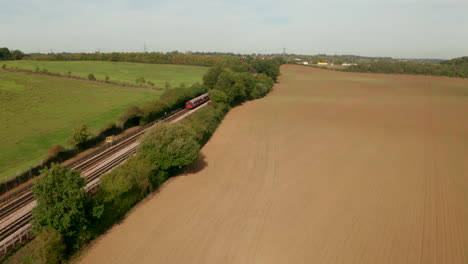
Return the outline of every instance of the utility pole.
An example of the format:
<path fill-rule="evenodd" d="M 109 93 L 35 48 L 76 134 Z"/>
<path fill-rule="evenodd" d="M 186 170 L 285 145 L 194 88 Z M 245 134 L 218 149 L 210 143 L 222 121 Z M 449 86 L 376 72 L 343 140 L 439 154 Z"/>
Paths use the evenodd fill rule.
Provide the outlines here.
<path fill-rule="evenodd" d="M 144 53 L 147 53 L 147 50 L 146 43 L 144 43 Z"/>
<path fill-rule="evenodd" d="M 283 56 L 286 56 L 286 48 L 283 44 Z"/>

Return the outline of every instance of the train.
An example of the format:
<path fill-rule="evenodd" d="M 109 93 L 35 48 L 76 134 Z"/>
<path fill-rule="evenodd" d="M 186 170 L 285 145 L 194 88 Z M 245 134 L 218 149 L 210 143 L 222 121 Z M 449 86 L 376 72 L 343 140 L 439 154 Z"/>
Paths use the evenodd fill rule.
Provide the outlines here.
<path fill-rule="evenodd" d="M 185 107 L 187 109 L 193 109 L 202 104 L 210 100 L 208 93 L 206 93 L 186 102 Z"/>

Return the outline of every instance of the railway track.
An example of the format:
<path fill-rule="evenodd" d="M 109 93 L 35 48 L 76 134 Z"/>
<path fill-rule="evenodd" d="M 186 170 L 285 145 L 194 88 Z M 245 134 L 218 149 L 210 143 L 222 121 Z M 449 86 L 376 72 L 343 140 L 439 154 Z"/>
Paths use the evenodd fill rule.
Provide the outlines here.
<path fill-rule="evenodd" d="M 118 143 L 99 152 L 89 154 L 78 162 L 71 163 L 65 166 L 80 171 L 82 177 L 84 177 L 88 183 L 85 189 L 89 192 L 93 191 L 99 186 L 99 177 L 117 166 L 124 161 L 130 156 L 135 153 L 138 146 L 138 139 L 150 128 L 159 122 L 173 122 L 190 111 L 187 109 L 178 109 L 165 118 L 162 118 L 144 126 L 130 135 L 121 139 Z M 0 200 L 0 254 L 6 253 L 9 246 L 14 245 L 16 240 L 21 240 L 22 235 L 29 235 L 30 221 L 32 217 L 31 209 L 35 204 L 34 196 L 32 192 L 32 184 L 30 184 Z M 22 216 L 20 212 L 26 212 Z M 16 217 L 17 211 L 20 216 Z M 15 216 L 16 219 L 12 220 Z"/>

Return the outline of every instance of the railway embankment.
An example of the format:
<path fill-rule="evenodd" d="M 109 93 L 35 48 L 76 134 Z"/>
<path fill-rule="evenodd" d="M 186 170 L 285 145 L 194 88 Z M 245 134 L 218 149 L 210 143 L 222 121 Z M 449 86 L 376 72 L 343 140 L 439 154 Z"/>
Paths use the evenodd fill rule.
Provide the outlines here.
<path fill-rule="evenodd" d="M 100 178 L 99 187 L 89 201 L 88 212 L 82 215 L 91 217 L 82 220 L 88 224 L 82 233 L 74 235 L 73 240 L 61 231 L 59 238 L 66 247 L 65 251 L 54 251 L 53 246 L 57 241 L 53 239 L 45 240 L 54 242 L 39 245 L 42 249 L 35 248 L 38 244 L 33 241 L 20 250 L 10 260 L 17 261 L 25 257 L 35 259 L 42 258 L 65 259 L 89 240 L 101 234 L 118 221 L 138 202 L 169 178 L 182 172 L 197 159 L 201 146 L 207 142 L 230 108 L 247 100 L 251 100 L 265 96 L 271 89 L 279 73 L 280 60 L 255 60 L 244 65 L 226 65 L 214 67 L 204 76 L 204 84 L 200 86 L 209 91 L 212 102 L 177 124 L 164 124 L 155 126 L 142 138 L 134 156 L 128 159 L 122 164 Z M 180 98 L 173 99 L 173 90 L 169 90 L 167 94 L 163 95 L 158 102 L 148 103 L 140 108 L 141 113 L 130 108 L 130 112 L 125 114 L 127 123 L 135 122 L 135 118 L 140 123 L 146 123 L 164 108 L 163 101 L 168 98 L 183 104 Z M 55 237 L 56 233 L 49 230 L 60 230 L 52 224 L 42 226 L 35 222 L 38 235 L 42 240 L 48 234 Z M 49 252 L 52 256 L 45 256 L 40 252 Z M 38 207 L 41 207 L 41 199 L 38 199 Z M 41 198 L 41 193 L 35 195 Z M 83 239 L 76 239 L 77 236 Z"/>

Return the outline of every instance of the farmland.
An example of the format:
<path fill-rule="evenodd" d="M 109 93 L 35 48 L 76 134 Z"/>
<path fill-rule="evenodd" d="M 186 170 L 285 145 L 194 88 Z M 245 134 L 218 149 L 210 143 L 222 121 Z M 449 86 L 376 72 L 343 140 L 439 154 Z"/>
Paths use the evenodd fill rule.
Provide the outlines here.
<path fill-rule="evenodd" d="M 97 80 L 104 81 L 107 76 L 111 82 L 116 82 L 129 85 L 136 85 L 136 79 L 143 77 L 147 81 L 153 82 L 157 88 L 164 88 L 166 81 L 173 87 L 178 86 L 182 83 L 188 86 L 196 82 L 201 82 L 203 74 L 209 69 L 205 67 L 180 65 L 151 64 L 120 62 L 94 61 L 35 61 L 22 60 L 18 61 L 6 61 L 1 63 L 10 68 L 26 69 L 31 71 L 47 69 L 47 72 L 68 75 L 69 70 L 72 76 L 87 78 L 89 74 L 94 74 Z"/>
<path fill-rule="evenodd" d="M 40 162 L 46 156 L 48 148 L 54 144 L 61 144 L 66 146 L 66 139 L 77 125 L 83 122 L 88 124 L 94 133 L 110 121 L 116 121 L 127 106 L 158 98 L 161 92 L 127 88 L 113 85 L 31 74 L 6 72 L 0 71 L 0 138 L 1 142 L 0 163 L 0 182 L 25 169 Z"/>
<path fill-rule="evenodd" d="M 246 103 L 231 110 L 212 138 L 202 149 L 203 157 L 182 177 L 173 178 L 157 193 L 142 203 L 92 247 L 81 263 L 412 263 L 466 263 L 468 248 L 468 178 L 468 123 L 468 80 L 419 76 L 350 73 L 287 65 L 282 67 L 282 76 L 272 92 L 266 98 Z"/>

